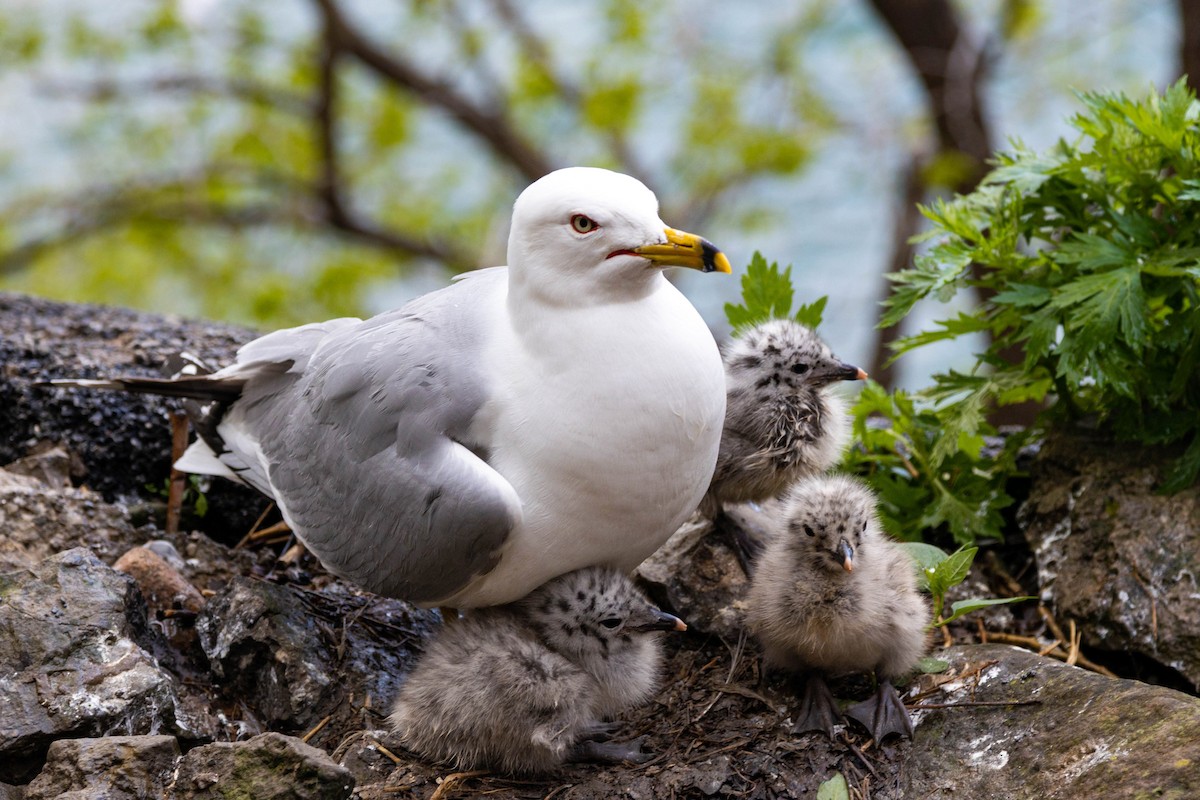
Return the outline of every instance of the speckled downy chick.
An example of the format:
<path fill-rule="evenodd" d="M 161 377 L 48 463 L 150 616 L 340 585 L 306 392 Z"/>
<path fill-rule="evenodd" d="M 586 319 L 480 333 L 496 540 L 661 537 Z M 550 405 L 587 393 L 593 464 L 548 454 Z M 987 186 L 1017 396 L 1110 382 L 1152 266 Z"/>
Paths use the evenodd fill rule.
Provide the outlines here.
<path fill-rule="evenodd" d="M 916 567 L 912 559 L 882 532 L 876 514 L 875 496 L 864 484 L 850 477 L 833 475 L 808 478 L 790 491 L 783 507 L 782 528 L 765 548 L 748 594 L 748 623 L 761 642 L 767 665 L 791 670 L 808 676 L 796 731 L 823 730 L 830 734 L 840 714 L 823 677 L 870 670 L 879 679 L 879 689 L 873 698 L 848 709 L 847 714 L 864 725 L 879 742 L 890 732 L 912 737 L 911 721 L 891 682 L 909 672 L 925 652 L 930 609 L 917 587 Z"/>
<path fill-rule="evenodd" d="M 718 522 L 718 527 L 730 527 L 721 510 L 726 502 L 763 501 L 778 496 L 788 486 L 805 477 L 826 471 L 838 462 L 849 438 L 849 418 L 843 402 L 831 388 L 835 382 L 866 379 L 863 369 L 841 362 L 813 330 L 792 320 L 775 319 L 761 324 L 729 342 L 723 355 L 726 370 L 727 406 L 717 464 L 709 489 L 699 508 L 704 515 Z M 758 548 L 754 543 L 741 538 L 735 542 L 745 561 Z M 729 532 L 743 538 L 745 532 L 735 529 Z"/>
<path fill-rule="evenodd" d="M 476 610 L 440 631 L 404 684 L 390 719 L 407 747 L 425 757 L 465 769 L 484 768 L 519 774 L 545 773 L 570 760 L 643 760 L 646 756 L 635 746 L 600 741 L 614 728 L 604 722 L 619 712 L 647 701 L 657 688 L 662 657 L 658 631 L 687 629 L 680 620 L 653 607 L 621 572 L 607 568 L 587 568 L 554 579 L 514 604 Z"/>

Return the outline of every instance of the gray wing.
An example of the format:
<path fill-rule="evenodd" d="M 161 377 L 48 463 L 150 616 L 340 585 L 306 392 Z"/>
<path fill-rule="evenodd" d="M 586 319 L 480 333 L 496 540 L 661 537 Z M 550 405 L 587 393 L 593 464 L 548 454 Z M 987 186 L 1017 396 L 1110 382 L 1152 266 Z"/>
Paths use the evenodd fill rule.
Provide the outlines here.
<path fill-rule="evenodd" d="M 487 443 L 468 440 L 472 420 L 488 396 L 481 360 L 487 315 L 503 292 L 505 271 L 486 270 L 386 314 L 355 324 L 339 324 L 313 343 L 313 334 L 299 336 L 297 350 L 289 354 L 286 343 L 265 337 L 239 355 L 250 361 L 294 361 L 287 373 L 258 371 L 221 427 L 227 439 L 242 427 L 253 437 L 266 460 L 270 488 L 296 533 L 330 571 L 378 593 L 426 604 L 448 596 L 497 563 L 499 549 L 520 518 L 520 504 L 513 488 L 475 452 L 486 452 Z"/>

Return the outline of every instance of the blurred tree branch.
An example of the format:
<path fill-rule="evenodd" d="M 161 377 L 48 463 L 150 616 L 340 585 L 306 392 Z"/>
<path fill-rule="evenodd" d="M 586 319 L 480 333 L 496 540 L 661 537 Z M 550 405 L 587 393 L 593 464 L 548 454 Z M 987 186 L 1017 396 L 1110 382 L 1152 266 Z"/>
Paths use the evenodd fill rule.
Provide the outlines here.
<path fill-rule="evenodd" d="M 1181 24 L 1181 35 L 1179 55 L 1179 64 L 1180 74 L 1187 76 L 1189 86 L 1195 91 L 1200 91 L 1200 4 L 1193 0 L 1178 0 L 1179 13 Z"/>
<path fill-rule="evenodd" d="M 980 91 L 988 62 L 986 47 L 966 30 L 950 0 L 870 0 L 872 6 L 892 31 L 923 87 L 934 134 L 931 143 L 912 155 L 904 176 L 901 204 L 896 213 L 888 273 L 910 268 L 915 250 L 909 239 L 919 232 L 921 217 L 915 206 L 931 190 L 940 187 L 964 194 L 972 190 L 985 173 L 992 146 Z M 891 344 L 902 334 L 899 325 L 879 330 L 869 373 L 887 388 L 893 386 L 895 374 L 888 364 Z"/>
<path fill-rule="evenodd" d="M 819 24 L 819 15 L 796 14 L 782 26 L 775 14 L 760 49 L 714 56 L 701 34 L 679 28 L 684 7 L 610 0 L 580 17 L 608 27 L 596 51 L 563 51 L 558 35 L 514 0 L 402 2 L 388 19 L 402 27 L 390 37 L 344 0 L 307 0 L 311 26 L 279 34 L 257 2 L 238 0 L 206 20 L 184 20 L 175 2 L 161 0 L 137 23 L 117 33 L 75 18 L 61 53 L 31 44 L 22 63 L 40 63 L 61 77 L 35 80 L 49 95 L 78 103 L 64 126 L 73 184 L 14 194 L 0 208 L 0 272 L 39 292 L 58 285 L 52 270 L 71 271 L 73 284 L 104 302 L 129 302 L 122 296 L 155 297 L 151 283 L 176 288 L 210 275 L 237 277 L 243 298 L 220 305 L 272 325 L 297 321 L 266 316 L 301 308 L 278 300 L 287 291 L 308 294 L 310 310 L 328 302 L 335 313 L 358 313 L 354 301 L 368 281 L 387 280 L 412 258 L 436 262 L 456 271 L 479 265 L 482 241 L 494 239 L 497 203 L 521 186 L 568 162 L 602 164 L 637 176 L 659 190 L 663 217 L 682 227 L 703 223 L 732 192 L 762 177 L 794 174 L 811 158 L 807 139 L 836 123 L 809 87 L 798 55 L 779 61 Z M 205 228 L 301 233 L 302 246 L 288 238 L 206 236 Z M 27 26 L 34 41 L 58 22 L 48 17 Z M 648 144 L 642 133 L 651 128 L 668 137 L 669 148 Z M 372 249 L 380 256 L 337 249 L 343 241 Z M 766 209 L 746 207 L 735 218 L 749 221 Z M 136 260 L 140 274 L 119 269 L 125 260 Z M 667 62 L 669 81 L 654 75 Z"/>
<path fill-rule="evenodd" d="M 425 102 L 446 112 L 469 131 L 483 140 L 497 156 L 515 168 L 531 182 L 553 170 L 554 163 L 517 131 L 499 106 L 485 107 L 475 103 L 448 83 L 434 79 L 409 62 L 398 52 L 385 52 L 370 41 L 349 23 L 336 0 L 315 0 L 322 14 L 328 37 L 336 42 L 336 46 L 387 81 L 409 91 Z"/>
<path fill-rule="evenodd" d="M 243 78 L 226 78 L 202 75 L 179 74 L 145 79 L 118 80 L 109 78 L 86 80 L 47 80 L 42 86 L 50 95 L 71 96 L 94 102 L 109 102 L 140 97 L 150 93 L 182 93 L 190 95 L 207 95 L 233 98 L 300 116 L 309 116 L 312 112 L 309 100 L 300 93 L 287 90 L 255 80 Z"/>

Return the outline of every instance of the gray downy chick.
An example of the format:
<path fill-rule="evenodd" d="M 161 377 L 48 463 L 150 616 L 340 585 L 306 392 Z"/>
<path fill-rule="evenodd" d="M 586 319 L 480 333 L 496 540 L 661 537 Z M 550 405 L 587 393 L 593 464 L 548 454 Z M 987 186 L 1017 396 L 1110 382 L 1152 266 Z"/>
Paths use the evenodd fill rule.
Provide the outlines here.
<path fill-rule="evenodd" d="M 828 735 L 841 715 L 822 677 L 865 671 L 874 672 L 880 687 L 873 698 L 850 708 L 846 713 L 869 729 L 878 742 L 891 732 L 912 738 L 911 721 L 891 682 L 911 670 L 925 651 L 931 611 L 918 590 L 915 563 L 882 532 L 876 515 L 874 495 L 863 483 L 849 477 L 833 475 L 808 478 L 790 491 L 784 505 L 782 530 L 767 545 L 754 576 L 748 598 L 750 626 L 762 644 L 766 665 L 808 675 L 797 731 L 824 730 Z"/>
<path fill-rule="evenodd" d="M 525 598 L 510 605 L 476 610 L 441 630 L 403 685 L 390 720 L 407 747 L 425 757 L 464 769 L 484 768 L 527 775 L 551 770 L 570 760 L 622 761 L 647 758 L 636 746 L 599 741 L 615 727 L 604 723 L 610 716 L 647 700 L 656 691 L 663 654 L 657 631 L 687 629 L 680 620 L 653 607 L 621 572 L 600 567 L 579 570 L 547 582 Z"/>
<path fill-rule="evenodd" d="M 701 512 L 734 537 L 734 546 L 745 567 L 759 546 L 722 513 L 725 502 L 761 501 L 778 496 L 788 486 L 805 477 L 824 472 L 837 463 L 849 439 L 849 420 L 844 404 L 831 387 L 839 381 L 866 379 L 867 375 L 860 368 L 841 362 L 813 330 L 791 320 L 772 320 L 756 326 L 728 344 L 723 354 L 727 387 L 727 407 L 717 463 L 709 489 L 700 506 Z"/>

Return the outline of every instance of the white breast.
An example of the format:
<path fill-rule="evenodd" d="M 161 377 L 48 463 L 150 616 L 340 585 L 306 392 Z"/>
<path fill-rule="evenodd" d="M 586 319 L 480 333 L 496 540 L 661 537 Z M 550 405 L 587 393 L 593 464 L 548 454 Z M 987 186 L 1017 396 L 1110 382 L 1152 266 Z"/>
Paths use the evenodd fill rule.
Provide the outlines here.
<path fill-rule="evenodd" d="M 696 310 L 665 280 L 659 290 L 633 303 L 555 310 L 542 316 L 536 329 L 497 338 L 488 359 L 494 370 L 496 394 L 476 423 L 481 439 L 490 440 L 490 463 L 512 484 L 522 502 L 524 520 L 506 546 L 499 566 L 445 602 L 449 605 L 483 605 L 511 601 L 556 575 L 592 564 L 609 564 L 629 571 L 660 546 L 694 509 L 707 488 L 716 461 L 725 402 L 724 372 L 714 340 Z"/>

